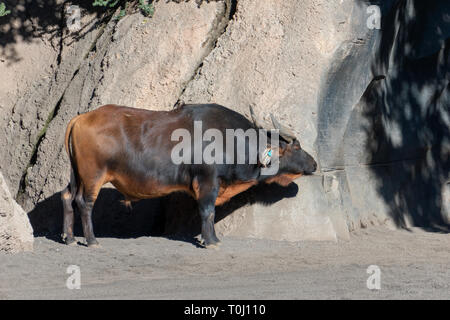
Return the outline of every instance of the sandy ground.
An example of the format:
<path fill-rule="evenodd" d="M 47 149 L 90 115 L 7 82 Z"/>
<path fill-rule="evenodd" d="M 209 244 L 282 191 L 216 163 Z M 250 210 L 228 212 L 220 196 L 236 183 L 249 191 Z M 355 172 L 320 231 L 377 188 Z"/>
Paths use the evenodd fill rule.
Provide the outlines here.
<path fill-rule="evenodd" d="M 225 237 L 220 250 L 209 250 L 196 247 L 193 243 L 156 237 L 146 237 L 131 239 L 100 238 L 101 249 L 89 249 L 81 245 L 70 247 L 45 238 L 36 238 L 34 252 L 12 255 L 0 254 L 0 299 L 7 299 L 413 299 L 450 299 L 450 235 L 424 232 L 420 230 L 406 231 L 393 231 L 382 228 L 368 228 L 353 234 L 350 241 L 332 242 L 301 242 L 295 243 Z M 368 290 L 366 283 L 369 276 L 366 269 L 371 265 L 379 266 L 381 273 L 381 290 Z M 81 276 L 81 288 L 72 290 L 66 288 L 66 281 L 70 274 L 66 273 L 69 265 L 79 265 Z"/>

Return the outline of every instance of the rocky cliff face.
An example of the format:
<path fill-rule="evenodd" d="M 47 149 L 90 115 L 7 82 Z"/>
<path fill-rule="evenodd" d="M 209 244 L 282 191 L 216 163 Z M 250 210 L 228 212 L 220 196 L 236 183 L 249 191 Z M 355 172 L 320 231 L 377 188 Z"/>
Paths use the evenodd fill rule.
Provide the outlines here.
<path fill-rule="evenodd" d="M 23 251 L 31 251 L 33 248 L 34 237 L 33 236 L 33 231 L 25 211 L 15 202 L 10 193 L 2 174 L 0 172 L 0 252 L 8 252 L 13 253 Z"/>
<path fill-rule="evenodd" d="M 345 239 L 353 229 L 375 224 L 398 226 L 416 225 L 438 229 L 448 229 L 449 215 L 444 202 L 448 196 L 449 148 L 448 69 L 449 5 L 441 1 L 429 1 L 425 7 L 420 1 L 383 1 L 381 8 L 381 30 L 368 28 L 374 12 L 366 10 L 373 3 L 356 0 L 328 1 L 319 0 L 285 1 L 258 0 L 185 2 L 156 2 L 154 18 L 145 18 L 139 13 L 131 13 L 118 21 L 93 10 L 90 1 L 24 1 L 4 1 L 13 11 L 9 17 L 0 18 L 1 74 L 0 128 L 3 151 L 0 155 L 0 167 L 11 192 L 29 215 L 36 234 L 56 234 L 60 232 L 62 211 L 58 193 L 69 181 L 69 163 L 63 147 L 63 134 L 67 123 L 75 115 L 108 103 L 113 103 L 155 110 L 169 110 L 179 100 L 199 103 L 216 102 L 245 114 L 251 104 L 266 121 L 271 111 L 296 131 L 304 149 L 313 154 L 320 164 L 319 175 L 302 178 L 287 188 L 272 186 L 253 188 L 217 210 L 218 229 L 223 234 L 290 240 L 326 240 Z M 128 236 L 162 233 L 197 233 L 198 227 L 195 204 L 187 196 L 179 195 L 137 203 L 130 216 L 119 204 L 121 197 L 114 189 L 106 188 L 100 195 L 93 215 L 97 235 Z M 65 25 L 67 17 L 65 7 L 76 3 L 81 9 L 81 30 L 72 34 Z"/>

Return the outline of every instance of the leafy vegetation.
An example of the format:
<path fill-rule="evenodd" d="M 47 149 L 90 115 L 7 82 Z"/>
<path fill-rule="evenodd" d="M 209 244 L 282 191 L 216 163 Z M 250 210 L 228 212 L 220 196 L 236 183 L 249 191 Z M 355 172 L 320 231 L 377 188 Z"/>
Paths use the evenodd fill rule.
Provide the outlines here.
<path fill-rule="evenodd" d="M 0 3 L 0 17 L 10 14 L 11 11 L 10 10 L 6 10 L 6 7 L 4 3 Z"/>
<path fill-rule="evenodd" d="M 104 7 L 110 9 L 116 9 L 120 7 L 120 13 L 114 18 L 118 20 L 125 16 L 129 8 L 128 4 L 138 8 L 144 16 L 149 17 L 153 16 L 154 12 L 154 7 L 151 0 L 93 0 L 93 6 Z"/>
<path fill-rule="evenodd" d="M 141 10 L 144 15 L 144 16 L 149 17 L 153 16 L 154 12 L 154 8 L 152 4 L 147 2 L 147 0 L 139 0 L 139 4 L 138 6 Z"/>

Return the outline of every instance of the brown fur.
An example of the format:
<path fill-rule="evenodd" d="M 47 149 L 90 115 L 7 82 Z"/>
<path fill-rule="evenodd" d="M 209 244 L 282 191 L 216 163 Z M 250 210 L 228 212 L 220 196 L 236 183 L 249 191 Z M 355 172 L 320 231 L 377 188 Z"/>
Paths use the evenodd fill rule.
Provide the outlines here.
<path fill-rule="evenodd" d="M 219 206 L 225 203 L 230 200 L 230 199 L 236 195 L 245 191 L 259 182 L 256 181 L 249 181 L 245 182 L 241 182 L 230 185 L 221 185 L 220 187 L 218 196 L 215 203 L 216 206 Z"/>
<path fill-rule="evenodd" d="M 163 196 L 176 191 L 186 191 L 190 193 L 189 188 L 181 185 L 177 186 L 160 185 L 158 181 L 142 181 L 125 173 L 112 170 L 106 166 L 110 152 L 107 147 L 113 147 L 118 144 L 114 142 L 120 137 L 121 132 L 117 130 L 118 125 L 109 121 L 110 117 L 107 113 L 109 106 L 105 106 L 95 111 L 80 115 L 74 118 L 70 121 L 66 131 L 65 140 L 65 147 L 72 161 L 77 166 L 76 170 L 80 186 L 93 202 L 95 201 L 101 187 L 106 183 L 110 182 L 130 200 L 136 200 Z M 156 113 L 150 113 L 144 110 L 133 109 L 123 113 L 118 112 L 117 120 L 122 121 L 123 125 L 129 131 L 129 137 L 135 140 L 134 145 L 139 145 L 139 138 L 136 118 L 144 115 L 151 118 Z M 180 126 L 174 122 L 173 127 Z M 170 127 L 164 131 L 170 132 Z M 109 112 L 115 112 L 114 108 Z"/>
<path fill-rule="evenodd" d="M 282 186 L 288 186 L 294 180 L 303 175 L 301 174 L 283 174 L 281 175 L 272 177 L 264 181 L 268 184 L 275 183 L 276 183 Z"/>

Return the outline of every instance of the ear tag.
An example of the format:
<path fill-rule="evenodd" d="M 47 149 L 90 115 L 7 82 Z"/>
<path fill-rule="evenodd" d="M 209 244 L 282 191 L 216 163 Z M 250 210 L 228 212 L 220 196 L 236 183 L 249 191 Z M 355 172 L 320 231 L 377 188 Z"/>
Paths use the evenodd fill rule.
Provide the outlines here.
<path fill-rule="evenodd" d="M 263 152 L 260 157 L 261 163 L 261 164 L 263 167 L 267 167 L 270 164 L 272 155 L 273 155 L 273 152 L 271 148 L 266 148 Z"/>

